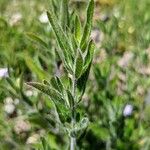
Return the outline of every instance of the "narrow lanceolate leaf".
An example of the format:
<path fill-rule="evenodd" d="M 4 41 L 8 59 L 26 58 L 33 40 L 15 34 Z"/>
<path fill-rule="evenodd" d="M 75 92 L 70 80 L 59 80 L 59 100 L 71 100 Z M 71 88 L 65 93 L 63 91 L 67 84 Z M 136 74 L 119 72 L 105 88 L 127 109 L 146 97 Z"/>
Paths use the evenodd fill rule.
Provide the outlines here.
<path fill-rule="evenodd" d="M 69 18 L 68 5 L 68 0 L 61 0 L 61 25 L 64 30 L 66 30 L 66 29 L 69 25 Z"/>
<path fill-rule="evenodd" d="M 92 63 L 90 63 L 87 69 L 81 76 L 77 81 L 77 87 L 80 94 L 79 101 L 80 101 L 85 91 L 86 85 L 90 70 L 91 64 Z"/>
<path fill-rule="evenodd" d="M 55 89 L 55 90 L 60 91 L 59 88 L 56 78 L 57 77 L 52 77 L 50 81 L 51 86 Z"/>
<path fill-rule="evenodd" d="M 26 35 L 32 40 L 38 43 L 42 46 L 46 48 L 48 48 L 48 44 L 44 41 L 38 36 L 32 33 L 27 33 Z"/>
<path fill-rule="evenodd" d="M 80 45 L 80 46 L 82 50 L 82 46 L 83 48 L 85 44 L 88 40 L 90 36 L 92 25 L 93 16 L 94 10 L 94 0 L 90 0 L 87 10 L 86 23 L 85 24 L 83 33 Z M 83 50 L 84 52 L 84 49 Z"/>
<path fill-rule="evenodd" d="M 51 84 L 53 87 L 54 88 L 60 92 L 61 93 L 63 93 L 64 89 L 64 87 L 61 81 L 58 77 L 55 77 L 51 78 Z"/>
<path fill-rule="evenodd" d="M 54 89 L 47 85 L 41 84 L 43 83 L 32 82 L 28 82 L 27 84 L 35 88 L 48 95 L 49 97 L 50 95 L 50 98 L 54 101 L 60 101 L 61 103 L 62 98 L 61 94 Z"/>
<path fill-rule="evenodd" d="M 81 33 L 81 23 L 79 19 L 79 16 L 76 16 L 75 21 L 75 36 L 76 40 L 80 43 L 82 31 Z"/>
<path fill-rule="evenodd" d="M 67 94 L 70 107 L 71 108 L 73 108 L 74 104 L 74 98 L 69 90 L 67 90 Z"/>
<path fill-rule="evenodd" d="M 85 62 L 84 67 L 85 65 L 83 72 L 85 72 L 91 62 L 92 62 L 94 53 L 95 45 L 92 39 L 89 43 L 87 50 L 87 54 L 85 58 Z"/>
<path fill-rule="evenodd" d="M 81 76 L 83 68 L 84 62 L 83 58 L 82 53 L 79 48 L 78 51 L 78 55 L 76 60 L 75 69 L 75 76 L 77 79 Z"/>
<path fill-rule="evenodd" d="M 68 57 L 69 52 L 71 55 L 71 51 L 70 44 L 69 45 L 68 40 L 62 29 L 58 23 L 58 22 L 55 16 L 51 10 L 50 14 L 48 11 L 47 14 L 48 18 L 51 25 L 55 34 L 59 45 L 62 50 L 63 50 L 65 58 L 69 58 Z"/>
<path fill-rule="evenodd" d="M 72 32 L 74 28 L 75 13 L 74 9 L 73 12 L 72 10 L 69 16 L 69 27 L 71 30 Z"/>
<path fill-rule="evenodd" d="M 70 110 L 68 108 L 61 104 L 57 104 L 56 106 L 56 110 L 58 114 L 59 118 L 62 123 L 64 123 L 68 120 L 70 120 Z"/>
<path fill-rule="evenodd" d="M 61 82 L 60 78 L 56 77 L 57 81 L 60 91 L 64 91 L 64 87 L 62 82 Z"/>
<path fill-rule="evenodd" d="M 50 83 L 53 88 L 57 91 L 62 94 L 63 99 L 67 99 L 65 97 L 65 89 L 60 79 L 61 78 L 55 77 L 51 78 L 51 79 Z M 67 100 L 66 103 L 67 104 L 68 104 Z"/>
<path fill-rule="evenodd" d="M 76 49 L 79 47 L 78 44 L 78 43 L 74 35 L 72 33 L 71 40 L 72 46 L 74 50 L 74 53 L 76 53 Z"/>
<path fill-rule="evenodd" d="M 67 72 L 72 74 L 73 72 L 72 68 L 71 67 L 69 62 L 68 64 L 68 60 L 67 62 L 68 58 L 67 59 L 66 61 L 66 58 L 64 56 L 63 51 L 62 51 L 58 49 L 55 50 L 56 54 L 56 56 L 57 54 L 62 61 L 64 65 L 64 69 L 65 68 Z"/>
<path fill-rule="evenodd" d="M 77 49 L 78 46 L 77 41 L 74 35 L 74 34 L 71 33 L 71 31 L 67 33 L 67 37 L 69 37 L 68 40 L 68 41 L 70 44 L 70 46 L 72 50 L 72 56 L 74 56 L 76 51 L 74 50 Z M 68 30 L 69 30 L 69 29 L 68 28 Z"/>

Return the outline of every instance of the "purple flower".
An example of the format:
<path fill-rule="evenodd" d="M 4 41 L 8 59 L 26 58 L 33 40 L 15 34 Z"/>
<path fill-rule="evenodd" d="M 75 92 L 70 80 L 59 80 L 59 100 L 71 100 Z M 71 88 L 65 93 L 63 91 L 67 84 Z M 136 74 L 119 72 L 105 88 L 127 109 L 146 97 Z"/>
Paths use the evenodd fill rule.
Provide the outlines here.
<path fill-rule="evenodd" d="M 0 68 L 0 78 L 7 77 L 8 77 L 8 68 Z"/>
<path fill-rule="evenodd" d="M 124 109 L 123 111 L 123 115 L 126 117 L 131 115 L 133 110 L 133 106 L 129 104 L 127 104 Z"/>

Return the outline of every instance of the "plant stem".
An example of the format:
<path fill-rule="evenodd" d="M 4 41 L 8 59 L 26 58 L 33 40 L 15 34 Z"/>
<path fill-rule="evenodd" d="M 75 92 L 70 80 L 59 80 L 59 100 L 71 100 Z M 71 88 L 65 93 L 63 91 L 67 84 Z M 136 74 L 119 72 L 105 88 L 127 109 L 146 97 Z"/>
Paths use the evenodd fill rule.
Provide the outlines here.
<path fill-rule="evenodd" d="M 71 111 L 72 111 L 71 115 L 72 113 L 71 120 L 72 128 L 74 128 L 76 121 L 76 114 L 75 110 L 76 112 L 75 107 L 75 102 L 74 104 Z M 76 148 L 76 137 L 70 137 L 70 150 L 75 150 Z M 75 99 L 75 94 L 76 88 L 75 90 L 76 86 L 76 81 L 75 76 L 73 76 L 72 83 L 72 95 Z"/>
<path fill-rule="evenodd" d="M 71 137 L 70 142 L 70 150 L 75 150 L 76 144 L 76 138 Z"/>

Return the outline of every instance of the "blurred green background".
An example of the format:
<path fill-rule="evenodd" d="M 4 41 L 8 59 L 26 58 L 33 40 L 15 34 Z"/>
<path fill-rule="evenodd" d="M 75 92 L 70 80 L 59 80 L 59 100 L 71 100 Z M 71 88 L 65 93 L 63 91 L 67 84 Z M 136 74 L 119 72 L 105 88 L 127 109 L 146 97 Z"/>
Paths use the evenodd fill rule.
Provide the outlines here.
<path fill-rule="evenodd" d="M 92 67 L 82 105 L 80 109 L 81 114 L 86 114 L 90 120 L 90 125 L 84 138 L 78 141 L 79 149 L 86 150 L 150 150 L 150 55 L 150 13 L 149 8 L 150 4 L 150 0 L 96 0 L 95 4 L 94 23 L 91 38 L 93 38 L 96 44 L 96 49 Z M 33 81 L 41 81 L 44 79 L 50 79 L 53 74 L 60 74 L 64 71 L 59 63 L 59 59 L 54 57 L 54 53 L 56 46 L 56 42 L 46 16 L 45 11 L 49 9 L 49 0 L 0 0 L 0 150 L 25 150 L 40 149 L 42 144 L 41 138 L 44 137 L 52 149 L 61 150 L 66 149 L 68 142 L 67 136 L 63 133 L 58 125 L 54 121 L 55 116 L 53 105 L 46 96 L 27 86 L 24 82 Z M 76 9 L 79 14 L 82 21 L 85 19 L 85 9 L 87 4 L 87 0 L 70 0 L 70 10 Z M 48 43 L 48 48 L 43 47 L 29 38 L 26 33 L 35 33 Z M 54 1 L 58 17 L 59 17 L 60 0 Z"/>

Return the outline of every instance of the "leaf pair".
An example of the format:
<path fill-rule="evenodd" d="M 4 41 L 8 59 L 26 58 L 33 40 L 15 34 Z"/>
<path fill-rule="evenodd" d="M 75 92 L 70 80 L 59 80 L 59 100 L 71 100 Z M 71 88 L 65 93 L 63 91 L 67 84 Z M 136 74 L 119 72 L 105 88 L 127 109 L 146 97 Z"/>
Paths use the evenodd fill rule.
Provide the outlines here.
<path fill-rule="evenodd" d="M 45 80 L 44 79 L 43 83 L 33 82 L 28 82 L 27 84 L 39 90 L 50 97 L 50 98 L 54 103 L 56 107 L 57 112 L 59 116 L 61 122 L 66 122 L 68 119 L 70 114 L 69 114 L 70 112 L 68 108 L 69 105 L 67 99 L 65 95 L 65 90 L 63 85 L 61 81 L 58 77 L 53 77 L 50 82 L 49 82 Z"/>

